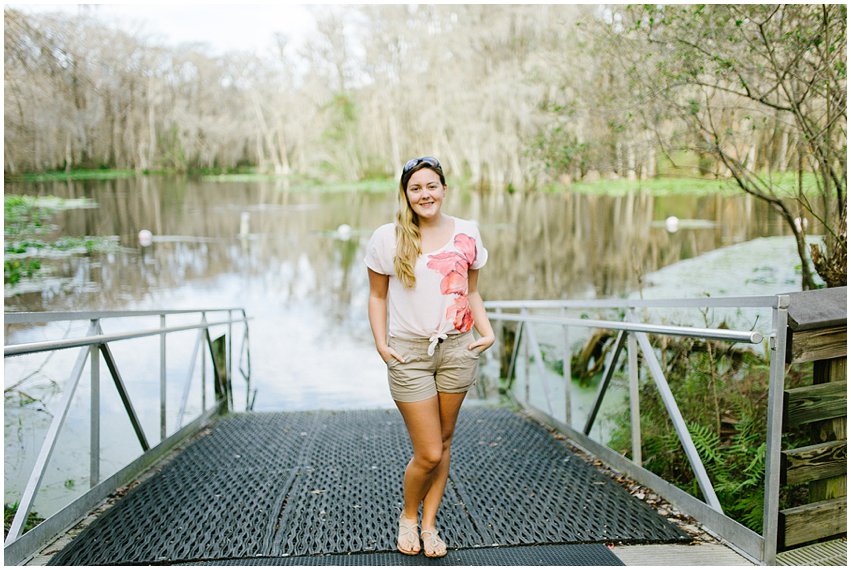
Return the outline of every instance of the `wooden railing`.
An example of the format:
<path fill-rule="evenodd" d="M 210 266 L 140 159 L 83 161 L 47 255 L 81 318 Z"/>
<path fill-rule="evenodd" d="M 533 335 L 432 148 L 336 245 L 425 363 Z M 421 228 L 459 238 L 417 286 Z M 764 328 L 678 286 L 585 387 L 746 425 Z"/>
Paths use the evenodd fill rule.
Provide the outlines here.
<path fill-rule="evenodd" d="M 846 428 L 847 406 L 847 318 L 846 287 L 790 294 L 786 365 L 813 365 L 813 385 L 784 389 L 783 414 L 783 432 L 798 431 L 803 425 L 808 428 L 812 444 L 782 451 L 781 483 L 788 485 L 809 484 L 807 503 L 780 510 L 779 515 L 778 552 L 845 533 L 847 517 L 847 443 Z"/>

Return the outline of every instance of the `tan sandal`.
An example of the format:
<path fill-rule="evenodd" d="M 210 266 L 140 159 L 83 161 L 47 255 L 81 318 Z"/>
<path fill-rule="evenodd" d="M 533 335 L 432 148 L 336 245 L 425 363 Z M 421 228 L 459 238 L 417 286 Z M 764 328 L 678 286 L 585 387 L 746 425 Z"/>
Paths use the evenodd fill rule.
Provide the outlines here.
<path fill-rule="evenodd" d="M 445 556 L 447 553 L 446 544 L 438 535 L 438 531 L 436 530 L 423 529 L 421 535 L 423 542 L 423 549 L 426 557 L 433 558 L 439 558 Z M 432 554 L 428 554 L 430 549 Z"/>
<path fill-rule="evenodd" d="M 420 551 L 420 543 L 417 534 L 417 530 L 418 526 L 416 521 L 411 521 L 400 516 L 399 523 L 399 530 L 397 540 L 397 550 L 402 553 L 408 555 L 417 555 Z M 415 543 L 415 550 L 405 550 L 400 544 L 403 539 L 408 543 Z"/>

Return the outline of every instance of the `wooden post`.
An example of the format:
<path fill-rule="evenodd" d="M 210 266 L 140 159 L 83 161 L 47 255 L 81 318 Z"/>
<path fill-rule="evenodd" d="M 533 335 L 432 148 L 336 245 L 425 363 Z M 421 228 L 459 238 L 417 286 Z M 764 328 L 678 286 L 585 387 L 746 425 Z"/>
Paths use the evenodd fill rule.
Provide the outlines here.
<path fill-rule="evenodd" d="M 786 361 L 790 364 L 813 363 L 813 385 L 784 390 L 784 429 L 808 425 L 812 436 L 811 445 L 783 451 L 781 480 L 788 484 L 809 483 L 809 503 L 780 511 L 778 551 L 846 532 L 847 506 L 847 437 L 846 432 L 847 410 L 847 286 L 792 294 L 790 298 Z"/>
<path fill-rule="evenodd" d="M 847 474 L 836 477 L 814 481 L 809 486 L 810 501 L 814 502 L 847 496 Z M 814 362 L 814 385 L 832 382 L 844 382 L 847 377 L 847 356 L 836 358 Z M 847 415 L 820 422 L 813 423 L 813 437 L 815 442 L 820 443 L 843 440 L 847 440 L 846 429 Z"/>
<path fill-rule="evenodd" d="M 211 342 L 215 378 L 214 383 L 214 388 L 215 398 L 217 402 L 224 400 L 228 409 L 230 409 L 230 403 L 228 384 L 228 371 L 226 362 L 227 356 L 227 343 L 226 336 L 222 335 Z"/>
<path fill-rule="evenodd" d="M 516 330 L 515 322 L 502 321 L 498 328 L 500 332 L 500 341 L 499 345 L 500 351 L 499 355 L 500 361 L 500 377 L 508 379 L 515 342 Z"/>

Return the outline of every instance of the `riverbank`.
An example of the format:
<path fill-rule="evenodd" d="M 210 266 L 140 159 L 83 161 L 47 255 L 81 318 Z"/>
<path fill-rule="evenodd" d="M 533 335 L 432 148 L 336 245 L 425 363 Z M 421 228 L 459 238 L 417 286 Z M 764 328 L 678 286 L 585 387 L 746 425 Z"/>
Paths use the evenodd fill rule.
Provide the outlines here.
<path fill-rule="evenodd" d="M 204 169 L 181 172 L 170 170 L 144 170 L 140 172 L 130 169 L 87 169 L 14 174 L 4 174 L 5 182 L 52 182 L 70 180 L 104 180 L 142 176 L 184 176 L 212 182 L 271 182 L 281 189 L 292 192 L 337 192 L 341 191 L 362 192 L 391 192 L 397 189 L 398 179 L 394 177 L 378 177 L 359 180 L 326 182 L 298 175 L 279 175 L 256 172 L 253 168 L 241 169 L 219 170 Z M 658 197 L 682 195 L 702 195 L 718 194 L 724 196 L 732 196 L 742 192 L 732 178 L 711 178 L 681 175 L 664 175 L 648 179 L 599 178 L 572 182 L 568 178 L 546 184 L 539 190 L 548 193 L 570 193 L 615 196 L 622 196 L 630 194 L 647 194 Z M 795 172 L 760 173 L 772 186 L 780 197 L 791 198 L 797 195 L 798 181 Z M 813 173 L 805 173 L 802 182 L 803 192 L 809 196 L 817 194 L 818 188 Z M 448 185 L 463 188 L 473 188 L 477 186 L 465 177 L 450 176 Z M 510 186 L 503 191 L 510 193 L 518 192 Z"/>

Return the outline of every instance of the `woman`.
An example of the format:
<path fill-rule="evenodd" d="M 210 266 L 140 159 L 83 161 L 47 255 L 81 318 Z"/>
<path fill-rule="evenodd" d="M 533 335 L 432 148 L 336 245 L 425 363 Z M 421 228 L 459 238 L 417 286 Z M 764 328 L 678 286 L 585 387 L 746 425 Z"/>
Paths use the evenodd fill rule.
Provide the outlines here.
<path fill-rule="evenodd" d="M 380 226 L 370 239 L 365 260 L 368 267 L 370 286 L 368 315 L 377 350 L 387 366 L 391 394 L 404 419 L 413 447 L 413 456 L 405 470 L 403 487 L 404 508 L 399 521 L 397 549 L 404 554 L 415 555 L 422 549 L 417 532 L 418 509 L 422 503 L 422 548 L 428 558 L 446 555 L 446 546 L 436 529 L 436 517 L 449 473 L 450 447 L 459 410 L 466 393 L 477 382 L 479 354 L 494 343 L 494 335 L 478 291 L 478 271 L 487 261 L 487 254 L 475 223 L 442 213 L 441 208 L 447 188 L 441 164 L 433 156 L 409 160 L 403 168 L 399 189 L 399 206 L 395 222 Z M 481 336 L 476 341 L 471 330 L 474 325 Z"/>

